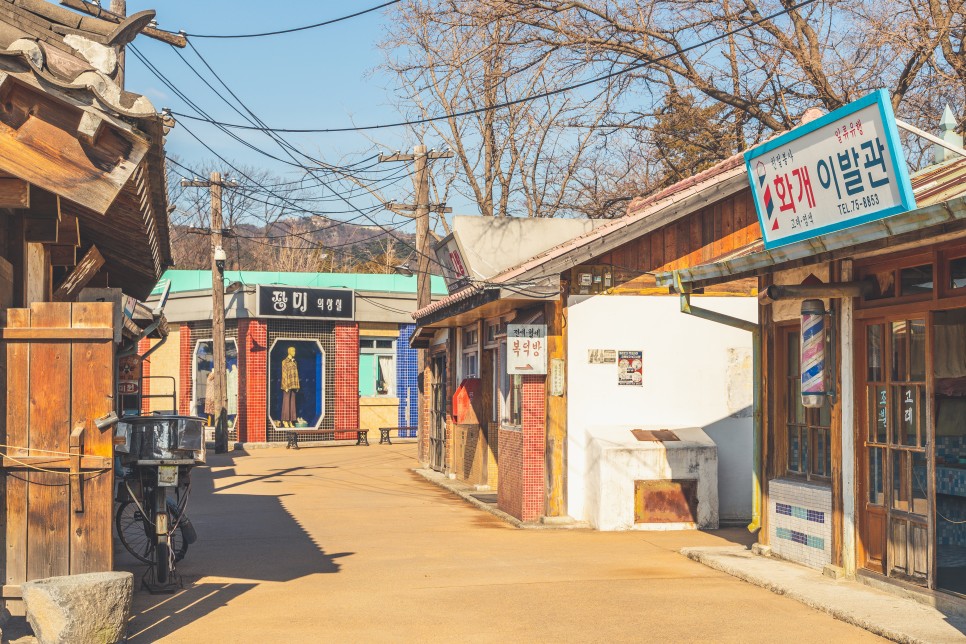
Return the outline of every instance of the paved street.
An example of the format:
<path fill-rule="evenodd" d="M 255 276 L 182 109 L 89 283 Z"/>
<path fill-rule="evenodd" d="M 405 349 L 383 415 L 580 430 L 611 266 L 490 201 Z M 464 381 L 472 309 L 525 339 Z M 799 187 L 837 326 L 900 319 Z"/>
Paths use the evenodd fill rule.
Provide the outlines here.
<path fill-rule="evenodd" d="M 611 533 L 515 529 L 414 475 L 414 444 L 305 448 L 297 452 L 270 448 L 210 457 L 211 468 L 197 472 L 189 512 L 200 536 L 181 565 L 187 588 L 175 596 L 136 595 L 131 642 L 418 641 L 724 641 L 862 642 L 877 639 L 866 632 L 684 558 L 676 550 L 686 545 L 722 545 L 748 537 L 742 529 L 712 535 L 699 533 Z M 125 553 L 118 553 L 120 563 L 132 563 Z"/>

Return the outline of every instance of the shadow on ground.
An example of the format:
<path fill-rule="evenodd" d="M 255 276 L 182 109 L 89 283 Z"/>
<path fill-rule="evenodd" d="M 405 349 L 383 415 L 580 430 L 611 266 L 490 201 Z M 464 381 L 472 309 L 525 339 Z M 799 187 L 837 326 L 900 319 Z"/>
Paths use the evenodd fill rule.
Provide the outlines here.
<path fill-rule="evenodd" d="M 170 635 L 252 589 L 262 582 L 283 582 L 314 574 L 331 574 L 340 572 L 339 559 L 354 553 L 327 553 L 322 544 L 316 543 L 284 507 L 282 501 L 285 495 L 246 493 L 246 486 L 256 483 L 273 483 L 292 477 L 311 477 L 311 470 L 329 468 L 316 466 L 284 468 L 242 478 L 223 485 L 217 485 L 222 479 L 237 478 L 233 469 L 235 459 L 247 456 L 246 452 L 237 450 L 227 454 L 209 455 L 207 466 L 192 471 L 192 489 L 187 511 L 198 535 L 198 541 L 191 545 L 177 568 L 184 588 L 175 594 L 153 596 L 140 586 L 147 567 L 133 557 L 115 539 L 115 569 L 133 572 L 135 579 L 135 594 L 129 630 L 129 642 L 151 642 Z"/>

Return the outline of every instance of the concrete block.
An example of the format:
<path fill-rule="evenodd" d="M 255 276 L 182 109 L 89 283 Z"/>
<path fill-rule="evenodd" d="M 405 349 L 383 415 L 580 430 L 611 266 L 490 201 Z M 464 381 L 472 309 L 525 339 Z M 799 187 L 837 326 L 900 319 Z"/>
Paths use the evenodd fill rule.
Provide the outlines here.
<path fill-rule="evenodd" d="M 56 644 L 66 642 L 74 644 L 113 644 L 124 640 L 133 596 L 133 574 L 126 572 L 102 572 L 49 578 L 25 582 L 22 589 L 27 618 L 40 644 Z"/>
<path fill-rule="evenodd" d="M 751 551 L 756 555 L 767 557 L 771 555 L 771 546 L 765 545 L 758 543 L 756 543 L 751 546 Z"/>
<path fill-rule="evenodd" d="M 841 579 L 845 577 L 845 571 L 843 568 L 829 564 L 828 564 L 823 567 L 822 572 L 824 576 L 833 579 Z"/>

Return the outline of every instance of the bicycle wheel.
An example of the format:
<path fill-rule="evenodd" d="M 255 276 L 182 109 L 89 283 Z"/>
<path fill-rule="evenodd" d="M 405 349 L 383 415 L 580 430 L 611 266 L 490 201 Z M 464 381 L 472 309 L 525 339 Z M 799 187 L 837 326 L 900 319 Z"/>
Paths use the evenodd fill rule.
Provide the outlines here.
<path fill-rule="evenodd" d="M 155 563 L 154 548 L 154 527 L 142 514 L 133 501 L 125 501 L 120 504 L 116 511 L 115 521 L 118 537 L 125 549 L 141 562 L 149 564 Z M 170 547 L 175 553 L 175 561 L 180 561 L 185 555 L 189 545 L 184 534 L 184 524 L 179 524 L 178 529 L 169 536 Z M 170 501 L 168 507 L 168 515 L 169 526 L 175 525 L 178 520 L 177 507 Z"/>

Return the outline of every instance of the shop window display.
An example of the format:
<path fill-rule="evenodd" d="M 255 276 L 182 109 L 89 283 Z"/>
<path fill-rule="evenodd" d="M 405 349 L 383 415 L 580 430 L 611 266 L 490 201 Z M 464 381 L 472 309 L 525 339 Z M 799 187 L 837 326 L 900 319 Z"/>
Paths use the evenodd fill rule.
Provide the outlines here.
<path fill-rule="evenodd" d="M 276 429 L 288 427 L 317 428 L 324 417 L 324 367 L 325 353 L 318 341 L 312 340 L 280 338 L 274 341 L 269 353 L 269 370 L 268 397 L 271 422 Z"/>
<path fill-rule="evenodd" d="M 213 362 L 213 343 L 211 339 L 202 339 L 196 343 L 194 355 L 194 379 L 193 414 L 209 418 L 209 424 L 213 424 L 215 401 Z M 229 338 L 225 340 L 227 404 L 228 427 L 233 427 L 237 416 L 238 402 L 239 373 L 237 344 L 235 339 Z"/>

